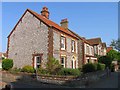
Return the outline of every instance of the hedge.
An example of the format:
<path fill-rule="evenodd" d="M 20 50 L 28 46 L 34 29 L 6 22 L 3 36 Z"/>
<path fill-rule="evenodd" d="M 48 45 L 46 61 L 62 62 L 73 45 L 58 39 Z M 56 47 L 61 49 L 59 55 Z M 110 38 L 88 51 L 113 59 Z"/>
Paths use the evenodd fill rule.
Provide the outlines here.
<path fill-rule="evenodd" d="M 37 69 L 38 74 L 49 74 L 49 73 L 46 69 L 40 68 Z"/>
<path fill-rule="evenodd" d="M 90 63 L 86 63 L 88 64 L 83 65 L 82 70 L 83 73 L 87 73 L 96 71 L 97 69 L 97 64 Z"/>
<path fill-rule="evenodd" d="M 34 71 L 35 71 L 33 67 L 29 65 L 24 66 L 21 70 L 23 72 L 34 73 Z"/>
<path fill-rule="evenodd" d="M 105 64 L 98 63 L 97 66 L 97 70 L 105 70 Z"/>
<path fill-rule="evenodd" d="M 13 66 L 13 60 L 11 59 L 5 59 L 3 60 L 2 61 L 2 69 L 4 70 L 8 70 L 12 68 Z"/>
<path fill-rule="evenodd" d="M 59 72 L 58 74 L 61 75 L 70 75 L 79 76 L 80 74 L 80 70 L 78 69 L 64 68 L 62 68 Z"/>

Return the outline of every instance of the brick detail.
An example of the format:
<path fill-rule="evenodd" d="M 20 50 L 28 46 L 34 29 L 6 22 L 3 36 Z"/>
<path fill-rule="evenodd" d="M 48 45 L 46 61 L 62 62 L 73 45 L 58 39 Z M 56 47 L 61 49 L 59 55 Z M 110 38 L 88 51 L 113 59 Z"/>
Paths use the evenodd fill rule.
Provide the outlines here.
<path fill-rule="evenodd" d="M 52 27 L 49 27 L 48 30 L 48 55 L 49 57 L 53 57 L 53 31 Z"/>

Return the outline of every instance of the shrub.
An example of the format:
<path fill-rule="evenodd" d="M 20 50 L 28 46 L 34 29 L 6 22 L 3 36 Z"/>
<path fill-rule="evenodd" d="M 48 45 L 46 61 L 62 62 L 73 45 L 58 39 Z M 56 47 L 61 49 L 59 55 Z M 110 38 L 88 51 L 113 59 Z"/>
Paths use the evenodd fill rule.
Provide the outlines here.
<path fill-rule="evenodd" d="M 19 69 L 17 68 L 12 68 L 14 69 L 10 69 L 9 72 L 13 74 L 15 74 L 22 71 L 21 70 L 19 67 Z"/>
<path fill-rule="evenodd" d="M 38 68 L 37 70 L 38 74 L 49 74 L 47 70 L 42 68 Z"/>
<path fill-rule="evenodd" d="M 96 64 L 88 63 L 84 65 L 83 64 L 82 71 L 84 73 L 93 72 L 97 70 L 97 65 Z"/>
<path fill-rule="evenodd" d="M 31 66 L 27 65 L 25 66 L 20 70 L 23 72 L 34 73 L 34 68 Z"/>
<path fill-rule="evenodd" d="M 112 61 L 112 59 L 108 56 L 100 56 L 102 57 L 98 58 L 98 62 L 101 63 L 105 64 L 105 66 L 110 68 Z"/>
<path fill-rule="evenodd" d="M 60 62 L 53 57 L 49 57 L 48 60 L 46 67 L 46 71 L 47 69 L 48 73 L 53 74 L 57 74 L 62 67 L 61 64 L 58 63 Z"/>
<path fill-rule="evenodd" d="M 111 72 L 113 72 L 115 71 L 115 67 L 114 64 L 111 64 L 111 68 L 110 66 Z"/>
<path fill-rule="evenodd" d="M 11 59 L 5 59 L 3 60 L 2 61 L 2 66 L 3 70 L 8 70 L 12 68 L 13 66 L 13 60 Z"/>
<path fill-rule="evenodd" d="M 97 70 L 104 70 L 105 68 L 105 64 L 98 63 L 97 66 Z"/>
<path fill-rule="evenodd" d="M 70 75 L 79 76 L 80 74 L 80 73 L 79 69 L 74 69 L 66 68 L 62 68 L 59 72 L 58 74 L 61 75 Z"/>

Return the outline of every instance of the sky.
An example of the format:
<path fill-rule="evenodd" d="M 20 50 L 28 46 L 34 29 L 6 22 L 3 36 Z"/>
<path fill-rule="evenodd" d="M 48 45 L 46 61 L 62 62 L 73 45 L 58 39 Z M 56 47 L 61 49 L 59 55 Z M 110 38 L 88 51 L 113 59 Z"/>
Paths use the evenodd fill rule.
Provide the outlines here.
<path fill-rule="evenodd" d="M 69 29 L 70 29 L 78 34 L 83 37 L 88 38 L 86 39 L 92 38 L 101 37 L 102 41 L 107 43 L 107 46 L 110 46 L 109 45 L 112 40 L 113 39 L 117 39 L 118 37 L 118 3 L 116 2 L 74 2 L 76 3 L 70 2 L 47 2 L 30 2 L 32 3 L 26 2 L 19 3 L 17 2 L 3 2 L 2 5 L 2 52 L 5 52 L 7 49 L 7 37 L 14 27 L 15 25 L 21 17 L 22 15 L 25 11 L 28 8 L 38 13 L 41 11 L 43 6 L 44 6 L 48 7 L 50 14 L 50 20 L 51 20 L 60 25 L 61 18 L 62 19 L 67 18 L 69 22 Z"/>

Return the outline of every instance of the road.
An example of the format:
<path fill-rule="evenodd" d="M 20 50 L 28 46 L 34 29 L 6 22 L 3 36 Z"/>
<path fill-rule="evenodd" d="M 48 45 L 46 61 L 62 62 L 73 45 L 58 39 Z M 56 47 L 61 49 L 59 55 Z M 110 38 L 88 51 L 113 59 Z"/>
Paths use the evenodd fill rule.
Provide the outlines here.
<path fill-rule="evenodd" d="M 111 75 L 112 76 L 106 77 L 106 76 L 103 78 L 102 78 L 94 83 L 89 85 L 88 87 L 82 87 L 85 88 L 119 88 L 117 87 L 120 86 L 119 84 L 118 86 L 118 79 L 119 81 L 120 79 L 120 72 L 112 72 Z M 10 83 L 11 84 L 13 88 L 73 88 L 71 87 L 64 86 L 49 84 L 44 84 L 39 82 L 33 81 L 32 82 L 28 81 L 19 80 L 12 82 L 7 82 L 9 81 L 5 78 L 3 81 L 3 82 Z M 78 86 L 77 86 L 77 88 L 82 88 Z M 117 74 L 119 73 L 119 75 Z M 119 76 L 119 78 L 117 77 Z M 76 88 L 75 86 L 74 88 Z"/>
<path fill-rule="evenodd" d="M 89 86 L 89 88 L 118 88 L 118 81 L 120 78 L 118 78 L 118 73 L 119 73 L 119 77 L 120 76 L 120 72 L 116 72 L 111 72 L 111 75 L 109 77 L 105 77 L 94 83 Z M 120 84 L 120 83 L 119 82 L 119 84 Z"/>

